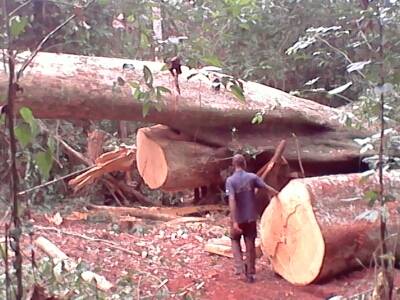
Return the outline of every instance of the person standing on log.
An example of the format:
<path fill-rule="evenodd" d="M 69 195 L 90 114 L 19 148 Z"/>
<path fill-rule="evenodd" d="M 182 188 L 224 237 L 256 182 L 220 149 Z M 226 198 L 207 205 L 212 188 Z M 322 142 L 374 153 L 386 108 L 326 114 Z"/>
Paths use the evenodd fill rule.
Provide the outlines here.
<path fill-rule="evenodd" d="M 231 222 L 230 234 L 235 267 L 235 275 L 245 274 L 247 281 L 251 283 L 255 281 L 255 261 L 256 257 L 255 244 L 257 233 L 256 221 L 258 216 L 257 211 L 257 205 L 255 195 L 255 188 L 262 188 L 270 190 L 275 194 L 279 193 L 275 189 L 265 184 L 263 180 L 254 173 L 246 172 L 246 161 L 243 155 L 237 154 L 233 156 L 232 164 L 235 170 L 233 174 L 226 179 L 226 193 L 229 198 L 229 203 Z M 244 264 L 240 240 L 243 234 L 246 248 L 246 261 Z"/>

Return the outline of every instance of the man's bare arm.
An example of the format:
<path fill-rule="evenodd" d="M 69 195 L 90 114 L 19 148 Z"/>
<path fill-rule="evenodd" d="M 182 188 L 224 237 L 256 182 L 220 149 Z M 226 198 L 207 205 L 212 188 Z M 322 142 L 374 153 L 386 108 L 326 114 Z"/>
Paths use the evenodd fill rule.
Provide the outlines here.
<path fill-rule="evenodd" d="M 235 223 L 236 221 L 235 217 L 236 213 L 236 204 L 235 200 L 234 195 L 229 195 L 229 203 L 230 215 L 232 223 Z"/>
<path fill-rule="evenodd" d="M 240 228 L 235 216 L 236 216 L 236 203 L 234 195 L 229 195 L 229 201 L 230 215 L 233 229 L 238 233 L 241 233 L 242 231 Z"/>
<path fill-rule="evenodd" d="M 257 176 L 256 183 L 256 187 L 259 188 L 263 188 L 268 190 L 274 193 L 274 194 L 278 194 L 280 192 L 278 191 L 274 188 L 264 182 L 261 178 Z"/>

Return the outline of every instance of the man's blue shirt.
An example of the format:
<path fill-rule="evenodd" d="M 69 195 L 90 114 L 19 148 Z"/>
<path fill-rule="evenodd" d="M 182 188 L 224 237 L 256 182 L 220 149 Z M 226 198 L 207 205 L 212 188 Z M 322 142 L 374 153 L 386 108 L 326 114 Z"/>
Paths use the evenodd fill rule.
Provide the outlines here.
<path fill-rule="evenodd" d="M 229 196 L 233 195 L 235 200 L 236 206 L 236 211 L 234 219 L 237 223 L 243 223 L 255 221 L 257 220 L 257 208 L 255 194 L 255 188 L 265 188 L 267 187 L 263 180 L 255 174 L 247 172 L 243 170 L 238 170 L 226 180 L 226 194 Z"/>

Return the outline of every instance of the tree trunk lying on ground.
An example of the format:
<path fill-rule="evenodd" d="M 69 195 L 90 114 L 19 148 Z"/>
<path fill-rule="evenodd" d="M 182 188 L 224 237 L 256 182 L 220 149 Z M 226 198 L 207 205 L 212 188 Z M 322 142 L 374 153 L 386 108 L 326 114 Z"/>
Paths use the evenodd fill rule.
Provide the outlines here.
<path fill-rule="evenodd" d="M 89 209 L 100 211 L 113 215 L 128 215 L 140 218 L 151 219 L 156 220 L 167 221 L 171 221 L 176 219 L 180 217 L 187 216 L 194 214 L 203 214 L 207 212 L 226 211 L 228 208 L 224 205 L 203 205 L 199 206 L 167 207 L 114 207 L 104 206 L 90 205 Z"/>
<path fill-rule="evenodd" d="M 380 233 L 378 210 L 369 208 L 364 196 L 367 191 L 378 190 L 377 176 L 366 177 L 362 174 L 350 174 L 298 179 L 292 180 L 278 195 L 274 197 L 262 216 L 261 227 L 262 248 L 265 255 L 269 256 L 274 270 L 291 283 L 299 285 L 306 285 L 310 283 L 332 277 L 340 273 L 356 268 L 362 263 L 368 266 L 371 262 L 374 251 L 378 249 Z M 393 234 L 388 242 L 390 249 L 394 249 L 400 230 L 400 215 L 398 209 L 390 209 L 388 221 L 389 233 Z M 385 175 L 385 187 L 386 191 L 399 199 L 400 195 L 400 172 L 392 172 Z M 397 256 L 400 254 L 397 246 Z"/>
<path fill-rule="evenodd" d="M 243 86 L 246 102 L 240 103 L 229 90 L 214 92 L 211 87 L 211 81 L 203 76 L 196 76 L 187 81 L 188 76 L 196 71 L 185 68 L 180 80 L 180 95 L 174 92 L 173 81 L 168 71 L 160 71 L 163 64 L 114 58 L 90 57 L 62 54 L 40 53 L 26 70 L 20 82 L 21 89 L 17 97 L 17 106 L 29 106 L 37 118 L 62 119 L 108 119 L 145 121 L 167 125 L 173 130 L 187 134 L 189 140 L 203 146 L 224 147 L 234 150 L 249 148 L 260 156 L 260 166 L 273 155 L 276 146 L 282 138 L 287 140 L 285 157 L 290 162 L 297 162 L 297 153 L 292 133 L 296 134 L 301 145 L 300 150 L 306 172 L 313 174 L 356 171 L 360 155 L 358 145 L 352 141 L 357 137 L 364 137 L 366 133 L 347 128 L 338 121 L 344 116 L 341 111 L 304 99 L 290 95 L 282 91 L 252 82 L 244 82 Z M 149 115 L 143 120 L 142 113 L 142 103 L 133 99 L 131 87 L 128 83 L 121 85 L 117 83 L 137 81 L 141 82 L 143 87 L 143 65 L 149 66 L 153 73 L 154 81 L 153 86 L 163 86 L 171 89 L 173 94 L 164 94 L 161 105 L 161 111 L 151 109 Z M 4 94 L 7 88 L 7 77 L 0 64 L 0 94 Z M 264 111 L 264 120 L 261 124 L 253 125 L 251 121 L 255 114 Z M 122 69 L 124 63 L 132 63 L 136 69 L 128 71 Z M 327 168 L 321 168 L 321 163 L 327 164 Z M 20 59 L 25 55 L 21 54 Z"/>
<path fill-rule="evenodd" d="M 175 133 L 167 127 L 162 125 L 158 125 L 151 127 L 138 129 L 137 138 L 137 165 L 139 173 L 149 187 L 153 189 L 162 189 L 166 191 L 175 191 L 184 190 L 221 182 L 220 171 L 227 168 L 231 162 L 226 157 L 230 156 L 230 152 L 224 148 L 219 149 L 192 142 L 184 135 Z"/>

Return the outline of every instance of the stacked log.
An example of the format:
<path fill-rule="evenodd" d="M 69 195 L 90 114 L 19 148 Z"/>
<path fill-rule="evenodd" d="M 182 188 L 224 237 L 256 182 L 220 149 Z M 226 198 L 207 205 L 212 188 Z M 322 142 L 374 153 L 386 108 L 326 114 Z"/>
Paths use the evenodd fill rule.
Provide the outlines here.
<path fill-rule="evenodd" d="M 307 175 L 314 174 L 353 172 L 358 171 L 360 158 L 359 147 L 353 140 L 367 136 L 368 132 L 348 128 L 339 121 L 343 118 L 343 112 L 308 100 L 297 97 L 276 89 L 252 82 L 243 82 L 245 101 L 241 103 L 228 89 L 215 93 L 211 87 L 212 82 L 202 76 L 188 77 L 199 71 L 184 67 L 179 80 L 181 95 L 176 94 L 169 72 L 162 70 L 162 63 L 129 60 L 123 59 L 48 53 L 40 52 L 25 71 L 19 83 L 20 88 L 16 102 L 17 107 L 25 106 L 30 107 L 36 117 L 45 119 L 128 120 L 144 121 L 166 125 L 173 131 L 184 133 L 187 137 L 186 141 L 195 144 L 176 143 L 173 139 L 169 142 L 168 152 L 181 153 L 191 152 L 196 143 L 201 154 L 215 150 L 206 147 L 216 148 L 224 147 L 234 151 L 249 149 L 257 156 L 258 168 L 273 156 L 276 145 L 283 139 L 287 140 L 285 157 L 290 163 L 297 162 L 298 155 L 293 133 L 297 136 L 301 146 L 300 153 Z M 143 65 L 148 66 L 153 73 L 153 86 L 161 86 L 169 88 L 173 93 L 165 93 L 161 100 L 150 99 L 158 104 L 159 111 L 153 108 L 144 119 L 142 114 L 143 102 L 133 100 L 131 82 L 138 82 L 143 85 Z M 8 79 L 0 64 L 0 94 L 6 94 Z M 264 112 L 264 121 L 260 124 L 250 124 L 254 114 Z M 19 65 L 30 53 L 21 53 L 18 57 Z M 125 63 L 133 64 L 134 68 L 128 71 L 123 69 Z M 191 173 L 192 163 L 186 166 L 186 172 Z M 178 178 L 182 173 L 172 176 L 172 168 L 168 175 Z M 184 146 L 189 148 L 183 151 L 178 148 Z M 162 165 L 162 161 L 153 163 Z M 321 169 L 321 163 L 327 166 Z"/>
<path fill-rule="evenodd" d="M 274 198 L 264 212 L 261 221 L 262 252 L 270 258 L 274 271 L 290 282 L 297 285 L 305 285 L 331 277 L 341 273 L 358 267 L 362 264 L 369 266 L 379 246 L 380 238 L 379 214 L 377 209 L 371 209 L 365 197 L 366 192 L 378 190 L 378 183 L 377 174 L 367 177 L 363 174 L 348 174 L 299 179 L 294 179 Z M 399 257 L 400 253 L 399 249 L 395 247 L 400 229 L 400 215 L 398 209 L 392 205 L 388 205 L 388 226 L 390 237 L 387 241 L 390 249 Z M 386 191 L 399 199 L 400 193 L 400 172 L 392 172 L 385 175 L 385 187 Z"/>
<path fill-rule="evenodd" d="M 153 189 L 161 189 L 165 191 L 177 191 L 209 185 L 211 183 L 219 184 L 222 180 L 220 174 L 221 170 L 227 168 L 230 163 L 230 152 L 225 148 L 216 148 L 189 141 L 191 140 L 184 135 L 176 133 L 167 127 L 162 125 L 157 125 L 152 127 L 144 128 L 139 129 L 137 135 L 137 154 L 136 158 L 138 171 L 148 186 Z"/>

